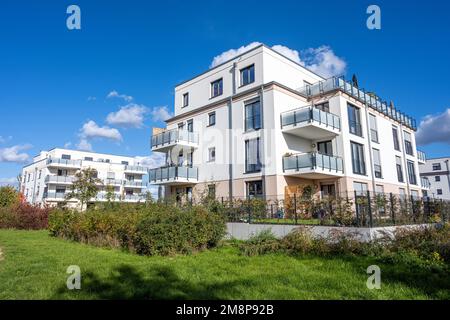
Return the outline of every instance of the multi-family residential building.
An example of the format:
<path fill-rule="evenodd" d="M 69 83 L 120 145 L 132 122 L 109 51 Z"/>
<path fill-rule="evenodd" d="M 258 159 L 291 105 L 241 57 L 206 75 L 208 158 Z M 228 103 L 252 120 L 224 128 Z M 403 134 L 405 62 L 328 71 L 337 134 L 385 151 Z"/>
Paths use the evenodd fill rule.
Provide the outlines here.
<path fill-rule="evenodd" d="M 420 164 L 419 168 L 420 172 L 420 176 L 429 180 L 431 185 L 430 189 L 427 194 L 429 197 L 447 200 L 450 200 L 450 164 L 449 166 L 450 157 L 443 157 L 441 158 L 426 159 L 426 163 Z"/>
<path fill-rule="evenodd" d="M 176 86 L 175 95 L 174 117 L 167 119 L 167 128 L 152 128 L 151 151 L 165 153 L 167 159 L 163 167 L 150 169 L 150 183 L 164 187 L 161 191 L 164 195 L 190 198 L 208 193 L 217 197 L 236 198 L 257 197 L 280 199 L 306 185 L 312 185 L 321 195 L 367 191 L 391 193 L 407 196 L 421 196 L 422 190 L 429 187 L 419 176 L 418 164 L 425 161 L 423 153 L 416 150 L 415 134 L 416 126 L 415 120 L 401 112 L 374 94 L 361 89 L 340 77 L 325 79 L 265 45 L 260 45 Z"/>
<path fill-rule="evenodd" d="M 66 200 L 66 196 L 69 192 L 77 172 L 85 168 L 94 168 L 97 172 L 97 178 L 102 181 L 98 186 L 99 191 L 96 198 L 91 201 L 107 201 L 106 192 L 107 185 L 114 188 L 114 201 L 136 202 L 145 200 L 144 193 L 147 189 L 147 183 L 144 178 L 148 173 L 148 169 L 137 162 L 136 158 L 56 148 L 49 151 L 42 151 L 34 158 L 32 163 L 22 168 L 22 180 L 20 184 L 20 189 L 28 202 L 34 204 L 45 204 L 53 206 L 66 201 L 69 206 L 75 206 L 79 203 L 77 199 Z"/>

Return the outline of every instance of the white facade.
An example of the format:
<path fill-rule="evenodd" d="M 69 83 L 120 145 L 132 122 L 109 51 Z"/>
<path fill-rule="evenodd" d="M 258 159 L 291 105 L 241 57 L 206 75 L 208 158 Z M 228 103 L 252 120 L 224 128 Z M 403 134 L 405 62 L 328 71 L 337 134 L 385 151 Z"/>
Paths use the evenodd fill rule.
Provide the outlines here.
<path fill-rule="evenodd" d="M 148 172 L 146 167 L 141 166 L 134 158 L 104 154 L 55 148 L 49 151 L 42 151 L 38 156 L 34 157 L 33 162 L 22 169 L 22 180 L 20 185 L 20 189 L 24 196 L 27 202 L 34 204 L 41 204 L 54 205 L 66 201 L 65 197 L 69 193 L 76 172 L 85 168 L 94 168 L 97 172 L 97 177 L 103 182 L 98 186 L 99 192 L 96 198 L 91 202 L 102 201 L 106 201 L 106 187 L 110 186 L 114 187 L 114 201 L 135 202 L 144 201 L 145 197 L 144 193 L 147 188 L 147 183 L 144 179 Z M 75 206 L 79 202 L 75 199 L 71 199 L 66 202 L 71 206 Z"/>
<path fill-rule="evenodd" d="M 427 177 L 430 182 L 431 186 L 428 192 L 428 196 L 432 198 L 442 199 L 446 200 L 450 200 L 450 157 L 445 157 L 441 158 L 427 159 L 426 163 L 420 165 L 420 175 L 423 177 Z"/>
<path fill-rule="evenodd" d="M 324 193 L 337 193 L 359 191 L 362 184 L 362 190 L 420 195 L 422 188 L 419 175 L 414 120 L 389 107 L 380 100 L 367 101 L 370 97 L 341 78 L 324 79 L 262 44 L 261 45 L 175 87 L 175 116 L 167 121 L 167 128 L 154 128 L 152 139 L 152 152 L 166 152 L 166 163 L 165 167 L 150 169 L 150 183 L 165 186 L 165 195 L 194 195 L 214 190 L 216 197 L 246 197 L 254 195 L 255 189 L 258 196 L 281 199 L 298 186 L 311 184 Z M 351 142 L 359 144 L 364 155 L 361 166 L 365 169 L 359 172 L 354 167 Z M 357 109 L 359 114 L 356 126 L 349 124 L 349 104 Z M 376 123 L 377 142 L 371 138 L 369 125 L 371 121 Z M 393 126 L 398 130 L 399 150 L 394 149 Z M 374 164 L 381 164 L 381 174 L 374 174 Z M 399 159 L 402 175 L 397 175 L 396 155 Z M 218 79 L 223 79 L 220 86 L 213 85 Z M 209 124 L 212 113 L 216 121 Z M 369 114 L 375 116 L 375 121 L 369 119 Z M 406 146 L 405 137 L 411 142 Z"/>

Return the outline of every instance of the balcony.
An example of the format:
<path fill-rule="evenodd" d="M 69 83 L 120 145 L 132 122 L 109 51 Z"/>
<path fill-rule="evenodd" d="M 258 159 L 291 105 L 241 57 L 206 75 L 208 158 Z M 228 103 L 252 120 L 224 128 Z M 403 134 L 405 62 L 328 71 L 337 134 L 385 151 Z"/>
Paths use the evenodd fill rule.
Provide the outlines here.
<path fill-rule="evenodd" d="M 68 176 L 60 176 L 48 175 L 47 177 L 46 175 L 45 182 L 47 184 L 51 184 L 68 185 L 72 184 L 74 180 L 74 177 Z"/>
<path fill-rule="evenodd" d="M 103 181 L 103 185 L 106 186 L 121 186 L 123 183 L 123 181 L 119 179 L 104 179 Z"/>
<path fill-rule="evenodd" d="M 72 168 L 77 168 L 77 169 L 81 168 L 81 165 L 82 161 L 80 160 L 72 160 L 56 158 L 51 158 L 47 159 L 47 166 L 49 167 L 53 167 Z"/>
<path fill-rule="evenodd" d="M 302 177 L 312 179 L 321 179 L 333 177 L 342 177 L 344 172 L 343 167 L 343 162 L 342 158 L 334 156 L 330 156 L 314 152 L 309 153 L 305 153 L 286 156 L 283 156 L 283 170 L 285 175 Z"/>
<path fill-rule="evenodd" d="M 426 155 L 423 151 L 417 150 L 417 154 L 418 162 L 424 164 L 426 163 Z"/>
<path fill-rule="evenodd" d="M 135 188 L 145 188 L 147 187 L 147 183 L 140 181 L 135 181 L 125 180 L 124 183 L 124 187 Z"/>
<path fill-rule="evenodd" d="M 65 199 L 66 193 L 60 192 L 45 192 L 42 197 L 48 201 L 65 201 Z"/>
<path fill-rule="evenodd" d="M 426 177 L 421 177 L 421 188 L 424 189 L 429 190 L 431 186 L 429 179 Z"/>
<path fill-rule="evenodd" d="M 340 133 L 340 117 L 334 114 L 317 109 L 313 107 L 304 107 L 302 108 L 282 113 L 281 116 L 281 124 L 283 132 L 312 140 L 332 138 Z"/>
<path fill-rule="evenodd" d="M 148 173 L 148 169 L 147 167 L 139 166 L 134 166 L 126 165 L 124 171 L 124 172 L 129 173 L 138 174 L 142 174 L 144 175 Z"/>
<path fill-rule="evenodd" d="M 190 132 L 186 130 L 172 129 L 174 130 L 168 130 L 152 136 L 151 139 L 151 150 L 159 152 L 166 152 L 171 148 L 177 145 L 187 148 L 198 148 L 199 138 L 198 133 L 194 132 Z"/>
<path fill-rule="evenodd" d="M 417 129 L 416 123 L 415 119 L 403 113 L 399 110 L 391 107 L 388 103 L 376 95 L 372 93 L 367 92 L 363 89 L 355 87 L 352 83 L 347 81 L 342 77 L 333 77 L 323 81 L 321 81 L 315 84 L 310 85 L 306 85 L 298 90 L 302 94 L 308 97 L 314 97 L 312 96 L 322 95 L 335 90 L 339 90 L 349 95 L 372 108 L 413 130 Z"/>
<path fill-rule="evenodd" d="M 198 183 L 198 167 L 174 166 L 169 167 L 165 167 L 150 169 L 149 174 L 149 180 L 151 184 L 164 185 L 173 185 L 190 184 L 194 184 Z"/>

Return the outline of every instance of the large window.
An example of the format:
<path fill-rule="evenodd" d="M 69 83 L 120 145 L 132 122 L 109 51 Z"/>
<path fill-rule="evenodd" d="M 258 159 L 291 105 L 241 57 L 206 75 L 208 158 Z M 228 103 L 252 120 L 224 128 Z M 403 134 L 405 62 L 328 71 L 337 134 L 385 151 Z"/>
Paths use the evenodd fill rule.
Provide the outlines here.
<path fill-rule="evenodd" d="M 402 166 L 402 162 L 400 157 L 396 156 L 396 169 L 397 173 L 398 181 L 399 182 L 403 183 L 404 182 Z"/>
<path fill-rule="evenodd" d="M 376 116 L 372 114 L 369 114 L 369 119 L 370 131 L 371 141 L 374 142 L 378 143 L 379 141 L 377 127 Z"/>
<path fill-rule="evenodd" d="M 374 170 L 374 174 L 376 178 L 382 178 L 382 177 L 381 158 L 379 150 L 374 148 L 373 151 Z"/>
<path fill-rule="evenodd" d="M 184 93 L 183 96 L 183 107 L 187 107 L 189 104 L 189 93 Z"/>
<path fill-rule="evenodd" d="M 393 126 L 392 129 L 393 139 L 394 145 L 394 149 L 398 151 L 400 151 L 400 146 L 398 136 L 398 131 L 397 127 Z"/>
<path fill-rule="evenodd" d="M 261 139 L 258 138 L 254 139 L 245 141 L 245 171 L 248 173 L 261 171 L 260 150 L 259 144 L 260 140 Z"/>
<path fill-rule="evenodd" d="M 317 145 L 318 152 L 321 154 L 330 155 L 328 156 L 333 156 L 332 142 L 331 140 L 329 141 L 318 142 Z"/>
<path fill-rule="evenodd" d="M 405 152 L 409 155 L 414 155 L 412 145 L 411 138 L 411 134 L 408 132 L 404 131 Z"/>
<path fill-rule="evenodd" d="M 250 65 L 252 66 L 249 66 L 240 70 L 240 76 L 241 86 L 245 86 L 246 85 L 254 82 L 255 80 L 255 70 L 254 65 Z"/>
<path fill-rule="evenodd" d="M 348 108 L 348 113 L 349 129 L 350 133 L 360 136 L 362 136 L 362 130 L 360 116 L 360 109 L 350 104 L 347 104 Z"/>
<path fill-rule="evenodd" d="M 64 154 L 63 153 L 61 158 L 66 160 L 70 160 L 71 159 L 71 155 Z"/>
<path fill-rule="evenodd" d="M 437 171 L 441 170 L 441 164 L 439 163 L 433 163 L 432 165 L 432 169 L 433 171 Z"/>
<path fill-rule="evenodd" d="M 257 130 L 261 128 L 261 113 L 260 102 L 256 101 L 245 105 L 245 129 L 246 131 L 251 130 Z"/>
<path fill-rule="evenodd" d="M 189 132 L 193 132 L 193 120 L 188 120 L 187 123 L 187 131 Z"/>
<path fill-rule="evenodd" d="M 417 184 L 417 180 L 416 178 L 414 162 L 410 161 L 407 161 L 408 177 L 410 184 L 416 185 Z"/>
<path fill-rule="evenodd" d="M 248 198 L 262 198 L 263 196 L 263 187 L 262 180 L 257 180 L 259 181 L 251 181 L 246 183 L 246 187 L 247 195 Z"/>
<path fill-rule="evenodd" d="M 353 181 L 353 186 L 354 190 L 358 196 L 366 195 L 368 190 L 368 185 L 366 183 L 354 182 Z"/>
<path fill-rule="evenodd" d="M 364 146 L 360 144 L 353 142 L 351 142 L 351 146 L 352 162 L 353 173 L 363 175 L 367 174 L 366 173 L 365 163 L 364 152 Z"/>
<path fill-rule="evenodd" d="M 315 109 L 316 108 L 322 111 L 330 113 L 329 102 L 327 101 L 325 102 L 315 105 Z"/>
<path fill-rule="evenodd" d="M 213 98 L 219 96 L 223 94 L 223 79 L 221 78 L 211 83 L 211 98 Z"/>
<path fill-rule="evenodd" d="M 208 196 L 212 198 L 215 198 L 216 196 L 216 188 L 215 184 L 212 184 L 208 185 Z"/>
<path fill-rule="evenodd" d="M 215 125 L 216 121 L 216 113 L 214 112 L 212 112 L 208 114 L 208 126 L 212 126 Z"/>

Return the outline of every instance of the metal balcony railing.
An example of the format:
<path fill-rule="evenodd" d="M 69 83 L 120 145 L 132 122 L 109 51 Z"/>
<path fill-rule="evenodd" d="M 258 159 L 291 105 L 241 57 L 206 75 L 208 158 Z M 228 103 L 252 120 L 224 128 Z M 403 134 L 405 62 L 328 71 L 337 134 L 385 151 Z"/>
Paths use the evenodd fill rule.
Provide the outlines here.
<path fill-rule="evenodd" d="M 150 169 L 149 174 L 149 182 L 162 182 L 166 180 L 170 180 L 185 179 L 194 181 L 198 180 L 198 167 L 174 166 L 165 167 Z"/>
<path fill-rule="evenodd" d="M 309 169 L 313 170 L 317 169 L 328 170 L 333 171 L 339 173 L 343 173 L 343 163 L 342 158 L 339 157 L 326 155 L 314 152 L 309 153 L 305 153 L 286 156 L 283 156 L 283 171 L 290 170 Z"/>
<path fill-rule="evenodd" d="M 401 112 L 400 110 L 390 107 L 387 102 L 383 100 L 375 94 L 364 91 L 366 90 L 355 87 L 352 83 L 345 80 L 344 77 L 333 77 L 326 80 L 310 85 L 306 85 L 297 91 L 304 95 L 310 97 L 323 94 L 335 90 L 340 90 L 357 99 L 363 103 L 365 103 L 370 107 L 401 123 L 411 129 L 416 130 L 417 128 L 415 119 Z"/>
<path fill-rule="evenodd" d="M 48 183 L 56 183 L 54 184 L 61 183 L 73 183 L 74 179 L 74 177 L 68 176 L 54 176 L 50 175 L 45 178 L 45 182 Z"/>
<path fill-rule="evenodd" d="M 290 111 L 285 112 L 281 114 L 281 121 L 282 127 L 290 125 L 303 123 L 306 122 L 316 122 L 330 127 L 334 129 L 340 129 L 340 117 L 334 114 L 327 112 L 321 110 L 311 106 L 309 107 L 305 107 Z"/>
<path fill-rule="evenodd" d="M 147 167 L 141 166 L 136 166 L 126 165 L 125 168 L 125 172 L 138 172 L 147 173 L 148 169 Z"/>
<path fill-rule="evenodd" d="M 47 165 L 59 165 L 68 166 L 81 167 L 82 160 L 72 160 L 56 158 L 50 158 L 48 159 L 47 160 Z"/>
<path fill-rule="evenodd" d="M 199 140 L 199 135 L 195 132 L 190 132 L 186 130 L 172 129 L 173 130 L 168 130 L 152 136 L 151 139 L 151 146 L 152 148 L 156 147 L 160 147 L 166 145 L 179 142 L 182 142 L 198 144 Z"/>
<path fill-rule="evenodd" d="M 47 198 L 54 199 L 64 199 L 66 195 L 66 193 L 58 192 L 46 192 L 43 194 L 43 198 L 49 199 Z"/>
<path fill-rule="evenodd" d="M 124 180 L 124 186 L 141 187 L 145 187 L 148 185 L 144 182 L 140 181 L 134 181 Z"/>

